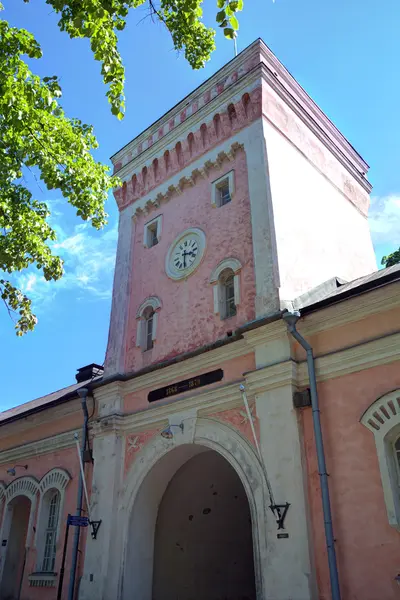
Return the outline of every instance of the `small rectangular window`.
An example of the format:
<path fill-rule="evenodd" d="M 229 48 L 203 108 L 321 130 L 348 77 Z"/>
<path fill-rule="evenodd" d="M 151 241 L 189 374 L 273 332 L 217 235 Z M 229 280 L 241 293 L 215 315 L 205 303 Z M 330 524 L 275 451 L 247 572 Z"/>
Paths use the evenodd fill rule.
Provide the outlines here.
<path fill-rule="evenodd" d="M 144 233 L 144 244 L 147 248 L 151 248 L 159 243 L 161 234 L 161 215 L 151 221 L 145 224 Z"/>
<path fill-rule="evenodd" d="M 231 202 L 233 197 L 234 191 L 234 170 L 231 171 L 212 183 L 212 202 L 213 206 L 217 207 L 221 207 Z"/>
<path fill-rule="evenodd" d="M 218 206 L 222 206 L 230 202 L 231 198 L 229 186 L 229 181 L 230 180 L 226 179 L 217 186 L 218 200 L 219 198 Z"/>
<path fill-rule="evenodd" d="M 156 223 L 149 225 L 147 229 L 147 245 L 148 247 L 152 247 L 158 244 L 157 229 L 157 223 Z"/>

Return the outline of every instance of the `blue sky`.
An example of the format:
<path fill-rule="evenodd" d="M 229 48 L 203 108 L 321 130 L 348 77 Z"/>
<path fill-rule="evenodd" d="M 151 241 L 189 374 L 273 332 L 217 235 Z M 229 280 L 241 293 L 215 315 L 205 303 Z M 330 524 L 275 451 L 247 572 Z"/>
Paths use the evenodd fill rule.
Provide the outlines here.
<path fill-rule="evenodd" d="M 371 166 L 369 177 L 374 187 L 370 222 L 378 263 L 383 254 L 391 252 L 400 245 L 400 113 L 398 109 L 400 38 L 398 31 L 400 8 L 395 0 L 379 3 L 374 0 L 337 0 L 329 2 L 318 0 L 245 0 L 245 9 L 241 16 L 238 49 L 242 49 L 261 36 L 281 61 L 351 142 Z M 18 339 L 5 310 L 0 311 L 1 358 L 3 378 L 0 411 L 73 383 L 76 369 L 91 362 L 103 363 L 107 339 L 115 249 L 117 236 L 117 211 L 112 197 L 108 200 L 109 224 L 101 233 L 79 220 L 56 192 L 48 192 L 40 181 L 28 180 L 30 188 L 38 199 L 50 202 L 53 212 L 53 223 L 58 233 L 58 250 L 65 260 L 65 278 L 51 285 L 42 283 L 36 273 L 21 274 L 19 281 L 32 298 L 39 321 L 36 331 Z M 29 5 L 20 0 L 3 0 L 6 9 L 1 16 L 16 26 L 31 30 L 41 44 L 44 56 L 32 66 L 39 75 L 59 75 L 63 91 L 63 106 L 68 114 L 94 125 L 100 147 L 96 154 L 97 159 L 109 163 L 109 157 L 233 57 L 233 46 L 218 31 L 216 51 L 204 70 L 195 72 L 174 50 L 167 32 L 149 19 L 145 8 L 138 9 L 130 15 L 127 29 L 120 35 L 120 48 L 126 67 L 126 118 L 120 123 L 111 115 L 100 75 L 100 65 L 93 60 L 87 41 L 70 39 L 58 31 L 56 17 L 44 0 L 31 0 Z M 204 0 L 205 21 L 212 26 L 216 10 L 214 0 Z"/>

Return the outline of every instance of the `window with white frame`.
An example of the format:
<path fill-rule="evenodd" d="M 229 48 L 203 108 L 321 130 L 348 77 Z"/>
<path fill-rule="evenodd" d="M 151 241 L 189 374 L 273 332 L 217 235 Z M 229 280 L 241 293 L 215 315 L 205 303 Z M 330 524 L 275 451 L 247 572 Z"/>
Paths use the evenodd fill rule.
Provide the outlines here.
<path fill-rule="evenodd" d="M 227 269 L 222 272 L 219 278 L 220 296 L 220 315 L 222 319 L 226 319 L 236 315 L 236 308 L 234 286 L 234 273 L 231 269 Z"/>
<path fill-rule="evenodd" d="M 158 312 L 161 307 L 161 301 L 156 297 L 148 297 L 141 305 L 137 311 L 136 315 L 137 321 L 136 345 L 144 352 L 152 349 L 156 339 L 158 316 Z"/>
<path fill-rule="evenodd" d="M 361 423 L 374 434 L 385 501 L 389 524 L 400 531 L 400 390 L 395 390 L 376 400 L 365 412 L 361 418 Z"/>
<path fill-rule="evenodd" d="M 153 348 L 153 332 L 154 318 L 155 314 L 153 309 L 149 306 L 144 313 L 144 319 L 143 317 L 144 327 L 144 349 L 145 351 L 149 350 Z"/>
<path fill-rule="evenodd" d="M 219 315 L 221 319 L 227 319 L 236 315 L 238 306 L 240 303 L 240 281 L 241 263 L 235 258 L 229 258 L 222 261 L 213 271 L 210 278 L 210 282 L 213 287 L 214 313 Z"/>
<path fill-rule="evenodd" d="M 146 222 L 144 229 L 144 247 L 150 248 L 158 244 L 160 240 L 161 236 L 162 216 L 160 215 L 147 223 Z"/>
<path fill-rule="evenodd" d="M 60 492 L 57 490 L 49 490 L 44 497 L 44 506 L 46 511 L 45 518 L 45 524 L 43 550 L 42 572 L 53 572 L 55 566 L 57 533 L 60 507 Z"/>
<path fill-rule="evenodd" d="M 212 183 L 212 205 L 216 207 L 221 207 L 231 202 L 234 192 L 234 171 L 232 170 Z"/>

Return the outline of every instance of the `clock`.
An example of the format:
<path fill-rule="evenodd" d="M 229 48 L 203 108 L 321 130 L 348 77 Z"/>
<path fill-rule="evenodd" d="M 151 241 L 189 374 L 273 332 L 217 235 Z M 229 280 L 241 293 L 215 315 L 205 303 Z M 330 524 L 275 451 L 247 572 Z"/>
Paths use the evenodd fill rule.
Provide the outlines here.
<path fill-rule="evenodd" d="M 197 228 L 192 228 L 184 231 L 176 238 L 169 248 L 166 258 L 166 273 L 172 279 L 177 280 L 188 277 L 199 265 L 203 256 L 205 248 L 205 235 L 203 231 Z"/>

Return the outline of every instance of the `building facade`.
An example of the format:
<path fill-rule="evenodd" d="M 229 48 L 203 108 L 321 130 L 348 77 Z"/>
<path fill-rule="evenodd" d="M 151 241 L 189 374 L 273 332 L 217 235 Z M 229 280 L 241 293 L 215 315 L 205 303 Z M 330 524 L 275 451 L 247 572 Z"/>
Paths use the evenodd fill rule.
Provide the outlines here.
<path fill-rule="evenodd" d="M 74 554 L 72 542 L 68 545 L 62 598 L 86 600 L 327 600 L 332 597 L 328 564 L 306 354 L 288 330 L 285 314 L 300 310 L 297 328 L 313 349 L 329 485 L 339 585 L 343 600 L 393 600 L 398 597 L 400 506 L 400 321 L 399 268 L 377 271 L 367 220 L 371 187 L 366 177 L 368 166 L 260 39 L 256 41 L 111 159 L 124 185 L 114 193 L 120 213 L 111 320 L 104 372 L 95 364 L 80 370 L 75 385 L 1 414 L 0 444 L 2 539 L 0 559 L 0 596 L 3 600 L 54 598 L 60 576 L 67 515 L 75 512 L 79 480 L 79 463 L 74 433 L 82 438 L 83 404 L 88 406 L 88 432 L 84 466 L 90 506 L 83 505 L 82 515 L 101 523 L 94 540 L 89 527 L 81 529 L 75 584 L 69 583 Z"/>

